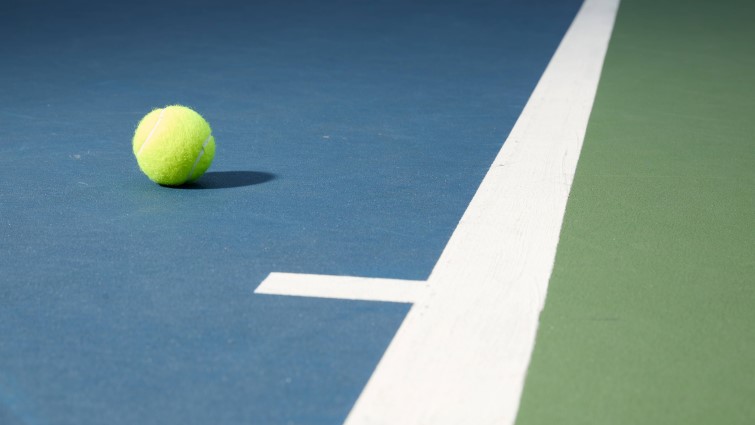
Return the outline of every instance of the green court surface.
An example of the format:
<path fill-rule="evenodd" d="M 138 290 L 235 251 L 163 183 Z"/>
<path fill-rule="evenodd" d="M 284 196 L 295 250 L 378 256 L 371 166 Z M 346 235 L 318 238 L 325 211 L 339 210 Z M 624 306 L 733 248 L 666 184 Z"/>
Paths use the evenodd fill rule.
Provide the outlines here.
<path fill-rule="evenodd" d="M 755 424 L 755 124 L 755 5 L 749 1 L 679 1 L 625 0 L 621 4 L 566 213 L 554 269 L 517 420 L 517 424 Z"/>

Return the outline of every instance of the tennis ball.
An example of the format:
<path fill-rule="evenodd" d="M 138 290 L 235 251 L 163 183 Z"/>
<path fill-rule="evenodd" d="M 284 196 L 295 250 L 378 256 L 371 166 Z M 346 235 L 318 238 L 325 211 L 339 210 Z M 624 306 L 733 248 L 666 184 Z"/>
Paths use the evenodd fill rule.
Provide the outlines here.
<path fill-rule="evenodd" d="M 151 111 L 138 124 L 133 139 L 133 152 L 140 168 L 151 180 L 161 185 L 178 186 L 198 179 L 209 167 L 214 157 L 215 143 L 209 124 L 196 112 L 179 104 Z"/>

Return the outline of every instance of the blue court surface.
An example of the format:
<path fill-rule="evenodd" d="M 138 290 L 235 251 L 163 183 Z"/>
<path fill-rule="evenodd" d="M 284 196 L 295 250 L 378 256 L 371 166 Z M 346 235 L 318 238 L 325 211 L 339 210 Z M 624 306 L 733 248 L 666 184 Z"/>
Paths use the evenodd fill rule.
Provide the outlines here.
<path fill-rule="evenodd" d="M 5 0 L 0 6 L 0 424 L 342 424 L 408 312 L 410 304 L 254 294 L 254 290 L 272 271 L 414 280 L 426 280 L 582 3 L 576 0 L 439 1 L 208 1 L 58 2 Z M 158 187 L 139 171 L 130 146 L 138 119 L 157 106 L 185 104 L 199 111 L 212 126 L 218 149 L 210 171 L 194 184 L 180 188 Z"/>

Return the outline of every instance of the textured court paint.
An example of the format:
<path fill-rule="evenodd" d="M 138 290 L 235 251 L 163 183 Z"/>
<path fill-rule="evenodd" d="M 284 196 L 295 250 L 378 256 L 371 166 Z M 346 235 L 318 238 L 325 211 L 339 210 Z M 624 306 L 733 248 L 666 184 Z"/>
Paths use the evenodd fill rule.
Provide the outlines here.
<path fill-rule="evenodd" d="M 622 3 L 569 203 L 554 271 L 517 423 L 521 425 L 562 424 L 755 424 L 755 220 L 755 86 L 755 8 L 750 1 L 677 1 L 627 0 Z"/>
<path fill-rule="evenodd" d="M 586 0 L 461 220 L 428 280 L 428 289 L 412 308 L 349 415 L 347 425 L 381 424 L 490 425 L 512 424 L 515 417 L 555 254 L 559 231 L 619 0 Z"/>
<path fill-rule="evenodd" d="M 407 301 L 410 293 L 415 303 L 347 419 L 347 425 L 388 424 L 509 424 L 514 420 L 555 253 L 562 219 L 618 4 L 616 0 L 587 0 L 578 13 L 503 146 L 483 180 L 426 283 L 334 276 L 271 273 L 255 292 L 287 295 Z"/>
<path fill-rule="evenodd" d="M 7 0 L 0 2 L 0 352 L 0 418 L 14 417 L 25 423 L 88 424 L 335 424 L 344 420 L 408 310 L 408 305 L 254 295 L 251 291 L 272 271 L 319 273 L 415 280 L 426 279 L 580 5 L 580 0 L 408 1 L 404 0 L 218 1 L 177 0 L 118 2 L 79 0 L 70 2 Z M 219 147 L 212 170 L 186 189 L 167 189 L 151 183 L 138 170 L 129 143 L 138 120 L 150 109 L 174 103 L 193 106 L 210 122 Z"/>

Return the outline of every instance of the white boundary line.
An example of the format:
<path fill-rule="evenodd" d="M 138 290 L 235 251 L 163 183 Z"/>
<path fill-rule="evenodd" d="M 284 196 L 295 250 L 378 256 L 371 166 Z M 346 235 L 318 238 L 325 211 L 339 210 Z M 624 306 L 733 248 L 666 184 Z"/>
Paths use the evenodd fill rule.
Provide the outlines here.
<path fill-rule="evenodd" d="M 344 276 L 314 275 L 307 274 L 271 273 L 254 292 L 258 294 L 285 295 L 326 298 L 411 303 L 416 302 L 427 288 L 427 281 L 419 281 L 384 279 Z"/>
<path fill-rule="evenodd" d="M 619 0 L 586 0 L 560 45 L 448 243 L 424 288 L 401 300 L 415 302 L 345 422 L 349 425 L 403 425 L 512 424 L 515 418 L 555 256 L 561 224 L 615 18 Z M 380 300 L 387 300 L 386 293 L 402 293 L 408 286 L 419 287 L 418 282 L 370 279 L 364 291 L 345 290 L 344 285 L 364 285 L 364 281 L 354 278 L 284 274 L 272 274 L 258 287 L 258 293 Z"/>

